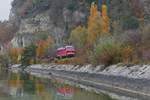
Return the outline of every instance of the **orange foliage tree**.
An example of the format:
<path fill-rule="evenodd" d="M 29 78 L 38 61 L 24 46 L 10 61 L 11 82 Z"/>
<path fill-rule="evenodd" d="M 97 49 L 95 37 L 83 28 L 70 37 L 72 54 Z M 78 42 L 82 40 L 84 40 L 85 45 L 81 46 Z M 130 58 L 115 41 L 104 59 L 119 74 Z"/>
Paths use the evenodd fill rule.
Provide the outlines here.
<path fill-rule="evenodd" d="M 52 37 L 49 36 L 46 40 L 39 40 L 37 43 L 36 55 L 37 57 L 41 57 L 45 56 L 46 52 L 46 49 L 51 48 L 54 42 L 52 38 Z"/>
<path fill-rule="evenodd" d="M 124 48 L 123 47 L 122 54 L 122 59 L 124 63 L 128 63 L 132 61 L 133 59 L 134 49 L 132 47 L 128 46 Z"/>
<path fill-rule="evenodd" d="M 19 63 L 19 62 L 21 55 L 22 54 L 24 49 L 22 48 L 10 48 L 9 53 L 11 58 L 14 64 L 15 63 Z"/>
<path fill-rule="evenodd" d="M 109 29 L 110 27 L 109 24 L 110 26 L 109 19 L 107 12 L 108 10 L 106 9 L 108 9 L 106 5 L 104 3 L 102 6 L 102 33 L 108 34 L 110 29 Z"/>
<path fill-rule="evenodd" d="M 91 6 L 90 11 L 90 15 L 88 19 L 88 33 L 87 40 L 90 45 L 94 43 L 99 37 L 104 36 L 109 34 L 110 28 L 109 18 L 107 12 L 107 7 L 104 3 L 102 6 L 102 12 L 100 16 L 100 12 L 99 12 L 96 4 L 94 3 L 92 3 Z"/>

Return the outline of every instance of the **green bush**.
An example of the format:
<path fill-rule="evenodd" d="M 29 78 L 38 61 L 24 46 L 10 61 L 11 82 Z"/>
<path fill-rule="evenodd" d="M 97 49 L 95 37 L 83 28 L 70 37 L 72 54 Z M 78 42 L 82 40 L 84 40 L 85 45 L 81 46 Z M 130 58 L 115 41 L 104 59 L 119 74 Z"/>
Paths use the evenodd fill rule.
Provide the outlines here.
<path fill-rule="evenodd" d="M 124 30 L 129 29 L 138 29 L 140 25 L 139 26 L 139 22 L 137 18 L 133 16 L 131 16 L 123 18 L 123 22 L 122 20 L 123 24 L 123 29 L 126 29 Z"/>
<path fill-rule="evenodd" d="M 94 53 L 93 56 L 94 56 L 93 59 L 94 59 L 96 64 L 103 64 L 107 66 L 113 64 L 119 63 L 120 62 L 122 58 L 121 59 L 122 44 L 118 42 L 112 37 L 105 37 L 107 38 L 102 38 L 98 41 L 97 45 L 95 45 Z"/>

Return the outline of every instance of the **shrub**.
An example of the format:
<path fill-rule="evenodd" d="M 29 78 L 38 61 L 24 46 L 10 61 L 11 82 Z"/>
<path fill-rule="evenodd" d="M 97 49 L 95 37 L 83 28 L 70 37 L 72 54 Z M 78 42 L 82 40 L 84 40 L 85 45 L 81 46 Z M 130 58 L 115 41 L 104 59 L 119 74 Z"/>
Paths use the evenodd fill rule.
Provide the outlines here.
<path fill-rule="evenodd" d="M 132 62 L 135 63 L 133 62 L 137 63 L 141 63 L 150 62 L 149 53 L 150 44 L 149 46 L 150 40 L 150 26 L 148 25 L 146 26 L 142 29 L 142 31 L 139 30 L 135 31 L 131 30 L 133 31 L 128 31 L 120 36 L 119 37 L 119 41 L 123 42 L 124 45 L 127 45 L 135 51 L 133 52 L 132 53 L 132 58 L 133 56 Z M 124 54 L 124 55 L 122 53 L 123 58 L 125 61 L 124 57 L 125 57 L 126 59 L 127 61 L 127 56 L 126 58 L 125 56 L 128 54 Z M 124 53 L 128 51 L 129 52 L 128 50 L 125 50 L 126 49 L 128 48 L 124 48 L 123 52 L 124 50 Z M 130 57 L 129 56 L 128 61 L 130 58 L 130 63 L 131 61 Z"/>
<path fill-rule="evenodd" d="M 119 37 L 119 41 L 123 42 L 125 45 L 130 45 L 134 47 L 138 47 L 137 46 L 141 45 L 142 39 L 142 34 L 140 32 L 136 31 L 128 31 L 120 36 Z"/>
<path fill-rule="evenodd" d="M 122 59 L 124 63 L 127 63 L 132 62 L 134 53 L 134 48 L 130 46 L 127 46 L 123 48 L 122 51 Z"/>
<path fill-rule="evenodd" d="M 149 45 L 150 41 L 150 25 L 147 25 L 147 26 L 143 28 L 142 37 L 142 41 L 143 45 Z"/>
<path fill-rule="evenodd" d="M 37 44 L 36 55 L 36 56 L 40 58 L 46 56 L 48 54 L 48 50 L 52 50 L 54 43 L 53 38 L 49 36 L 48 36 L 46 40 L 41 40 L 37 41 L 36 46 Z"/>
<path fill-rule="evenodd" d="M 95 47 L 94 54 L 94 58 L 96 63 L 98 64 L 101 63 L 99 64 L 109 65 L 119 63 L 121 60 L 121 54 L 122 48 L 122 44 L 118 42 L 112 37 L 105 37 L 107 38 L 102 38 L 100 39 Z"/>
<path fill-rule="evenodd" d="M 127 16 L 129 17 L 125 17 L 123 20 L 123 29 L 127 30 L 128 29 L 135 29 L 139 28 L 140 24 L 139 26 L 139 22 L 137 18 L 133 16 Z"/>
<path fill-rule="evenodd" d="M 146 63 L 150 63 L 150 49 L 144 49 L 142 53 L 142 58 L 145 64 Z"/>
<path fill-rule="evenodd" d="M 73 58 L 69 58 L 59 59 L 55 59 L 55 63 L 60 64 L 81 64 L 82 63 L 80 58 L 75 57 Z"/>

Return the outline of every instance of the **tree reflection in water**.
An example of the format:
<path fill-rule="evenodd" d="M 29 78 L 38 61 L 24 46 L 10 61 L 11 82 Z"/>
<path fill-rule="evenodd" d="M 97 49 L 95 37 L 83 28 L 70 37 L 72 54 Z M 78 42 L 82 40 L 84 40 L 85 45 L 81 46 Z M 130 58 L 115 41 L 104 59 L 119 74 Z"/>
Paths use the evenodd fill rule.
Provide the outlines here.
<path fill-rule="evenodd" d="M 3 75 L 2 77 L 6 80 L 8 81 L 6 82 L 5 80 L 3 83 L 4 83 L 3 86 L 8 91 L 5 91 L 5 95 L 4 94 L 3 95 L 4 91 L 0 90 L 0 93 L 5 99 L 9 97 L 10 99 L 7 100 L 112 100 L 111 98 L 103 94 L 97 94 L 93 92 L 90 92 L 86 91 L 83 89 L 78 88 L 65 84 L 65 80 L 61 79 L 55 79 L 57 78 L 50 79 L 42 78 L 38 78 L 34 76 L 24 73 L 7 73 L 7 75 Z M 1 80 L 0 83 L 1 85 L 2 83 L 3 82 Z M 0 72 L 0 76 L 2 73 L 3 72 Z M 1 95 L 0 100 L 1 100 L 1 96 L 2 97 Z M 4 77 L 7 76 L 9 77 Z"/>

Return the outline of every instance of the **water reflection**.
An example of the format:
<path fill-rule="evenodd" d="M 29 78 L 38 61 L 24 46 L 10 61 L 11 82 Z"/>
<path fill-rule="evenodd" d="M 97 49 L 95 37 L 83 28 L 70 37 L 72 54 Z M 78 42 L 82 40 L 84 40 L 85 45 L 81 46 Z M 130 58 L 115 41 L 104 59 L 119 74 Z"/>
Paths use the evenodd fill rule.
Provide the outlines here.
<path fill-rule="evenodd" d="M 20 74 L 16 74 L 16 76 L 13 76 L 9 79 L 11 80 L 8 80 L 8 88 L 9 90 L 8 89 L 9 95 L 17 97 L 19 96 L 23 96 L 23 80 L 20 79 Z M 15 77 L 15 79 L 10 79 L 12 78 L 14 78 Z"/>
<path fill-rule="evenodd" d="M 92 92 L 89 92 L 79 88 L 76 88 L 66 84 L 62 84 L 64 83 L 64 80 L 56 79 L 51 79 L 53 80 L 48 79 L 38 78 L 28 74 L 22 74 L 8 73 L 8 74 L 4 76 L 5 75 L 1 76 L 6 80 L 4 81 L 0 80 L 0 88 L 4 87 L 2 88 L 4 89 L 0 89 L 0 100 L 3 100 L 5 97 L 5 100 L 112 100 L 111 98 L 105 95 L 101 94 L 96 94 Z M 6 77 L 7 76 L 9 77 Z"/>

